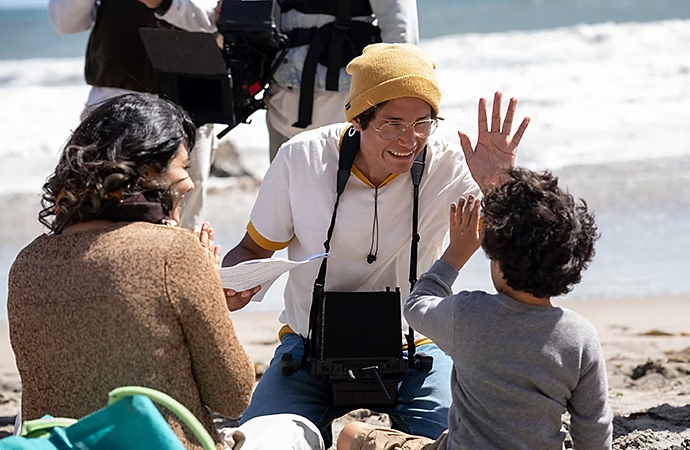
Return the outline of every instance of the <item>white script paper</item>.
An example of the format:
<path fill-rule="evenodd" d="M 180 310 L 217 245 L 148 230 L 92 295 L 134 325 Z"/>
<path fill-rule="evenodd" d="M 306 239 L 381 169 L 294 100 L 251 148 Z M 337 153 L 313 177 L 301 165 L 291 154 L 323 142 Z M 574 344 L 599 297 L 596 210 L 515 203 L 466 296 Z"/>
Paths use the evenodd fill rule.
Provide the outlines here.
<path fill-rule="evenodd" d="M 294 261 L 279 257 L 246 261 L 231 267 L 224 267 L 220 269 L 220 277 L 223 288 L 227 289 L 231 289 L 237 292 L 247 290 L 261 285 L 261 290 L 255 297 L 258 301 L 264 296 L 258 294 L 264 294 L 275 280 L 277 278 L 284 273 L 294 268 L 312 261 L 321 259 L 330 256 L 330 253 L 315 254 L 303 261 Z"/>

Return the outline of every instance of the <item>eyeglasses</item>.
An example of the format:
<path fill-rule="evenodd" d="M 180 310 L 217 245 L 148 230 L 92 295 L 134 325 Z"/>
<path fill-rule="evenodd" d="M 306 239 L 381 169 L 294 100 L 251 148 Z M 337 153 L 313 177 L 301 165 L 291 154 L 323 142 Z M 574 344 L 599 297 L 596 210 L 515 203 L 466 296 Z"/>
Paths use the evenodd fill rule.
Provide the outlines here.
<path fill-rule="evenodd" d="M 394 140 L 401 136 L 411 127 L 414 133 L 418 138 L 423 139 L 428 138 L 437 129 L 439 120 L 443 120 L 443 118 L 439 117 L 434 119 L 430 118 L 408 123 L 406 123 L 395 121 L 386 122 L 378 129 L 372 122 L 371 126 L 380 134 L 381 139 L 388 140 Z"/>

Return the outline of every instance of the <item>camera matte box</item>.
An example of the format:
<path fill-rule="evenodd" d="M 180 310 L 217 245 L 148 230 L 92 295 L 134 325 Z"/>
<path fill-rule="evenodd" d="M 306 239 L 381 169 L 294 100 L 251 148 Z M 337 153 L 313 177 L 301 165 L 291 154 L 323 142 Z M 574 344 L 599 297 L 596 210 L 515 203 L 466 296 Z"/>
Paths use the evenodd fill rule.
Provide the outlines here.
<path fill-rule="evenodd" d="M 179 105 L 188 112 L 197 126 L 209 123 L 235 125 L 231 85 L 231 81 L 224 59 L 213 34 L 201 32 L 189 32 L 177 30 L 154 28 L 140 28 L 139 32 L 150 61 L 158 75 L 160 95 Z"/>

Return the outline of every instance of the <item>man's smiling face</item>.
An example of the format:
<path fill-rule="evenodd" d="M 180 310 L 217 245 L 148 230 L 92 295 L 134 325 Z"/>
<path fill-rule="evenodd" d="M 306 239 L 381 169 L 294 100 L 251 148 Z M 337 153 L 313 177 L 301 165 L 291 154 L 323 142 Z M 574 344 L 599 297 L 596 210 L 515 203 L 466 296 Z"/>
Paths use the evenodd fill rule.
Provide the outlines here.
<path fill-rule="evenodd" d="M 366 129 L 362 130 L 358 119 L 353 120 L 353 125 L 361 134 L 360 152 L 356 161 L 357 168 L 376 186 L 392 174 L 404 173 L 410 170 L 415 159 L 427 143 L 428 138 L 420 139 L 415 133 L 411 124 L 417 121 L 432 118 L 432 107 L 423 100 L 411 97 L 404 97 L 388 101 L 378 110 Z M 381 134 L 377 130 L 387 123 L 402 124 L 403 127 L 407 125 L 405 132 L 393 139 L 383 139 Z"/>

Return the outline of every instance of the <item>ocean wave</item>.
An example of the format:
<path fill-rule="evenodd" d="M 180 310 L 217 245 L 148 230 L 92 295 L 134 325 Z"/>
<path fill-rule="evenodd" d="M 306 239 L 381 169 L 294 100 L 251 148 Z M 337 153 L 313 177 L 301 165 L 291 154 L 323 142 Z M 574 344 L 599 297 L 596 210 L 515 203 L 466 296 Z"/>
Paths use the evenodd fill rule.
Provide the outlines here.
<path fill-rule="evenodd" d="M 42 86 L 51 87 L 84 85 L 84 57 L 77 58 L 43 58 L 16 60 L 0 60 L 0 88 L 7 88 L 33 86 Z"/>
<path fill-rule="evenodd" d="M 619 162 L 690 156 L 690 132 L 687 109 L 690 99 L 690 65 L 686 49 L 690 47 L 690 20 L 670 20 L 665 22 L 586 25 L 537 31 L 518 31 L 448 36 L 422 41 L 421 45 L 437 63 L 437 72 L 443 95 L 440 114 L 446 119 L 436 133 L 452 142 L 458 142 L 457 130 L 467 131 L 474 141 L 477 131 L 477 100 L 481 95 L 491 100 L 495 90 L 504 92 L 506 105 L 509 96 L 520 99 L 516 121 L 528 114 L 533 120 L 520 145 L 517 162 L 531 168 L 559 168 L 583 164 L 602 165 Z M 8 179 L 0 178 L 0 190 L 24 189 L 21 180 L 45 176 L 45 165 L 33 164 L 34 160 L 53 161 L 71 131 L 76 125 L 89 89 L 82 79 L 83 58 L 0 60 L 0 137 L 3 143 L 0 152 Z M 253 124 L 237 127 L 228 136 L 249 161 L 263 161 L 267 140 L 263 114 L 253 116 Z M 262 176 L 265 167 L 259 164 L 251 170 Z"/>

